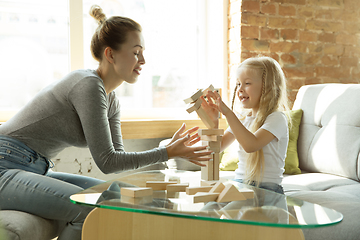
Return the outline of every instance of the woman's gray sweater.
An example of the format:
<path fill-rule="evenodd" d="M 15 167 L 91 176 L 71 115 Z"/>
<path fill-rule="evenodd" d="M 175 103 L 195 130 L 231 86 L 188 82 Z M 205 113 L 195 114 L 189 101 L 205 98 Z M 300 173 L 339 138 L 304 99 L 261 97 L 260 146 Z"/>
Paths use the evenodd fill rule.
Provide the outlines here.
<path fill-rule="evenodd" d="M 142 152 L 125 152 L 122 139 L 120 121 L 120 105 L 114 91 L 107 95 L 104 86 L 102 79 L 98 76 L 95 70 L 77 70 L 65 76 L 62 80 L 58 81 L 39 92 L 31 102 L 30 102 L 13 117 L 4 124 L 0 126 L 0 134 L 12 137 L 21 141 L 40 154 L 48 158 L 54 157 L 61 151 L 67 147 L 71 146 L 80 147 L 89 147 L 91 154 L 97 165 L 103 173 L 110 173 L 132 169 L 158 162 L 162 162 L 168 159 L 166 148 L 162 147 Z"/>

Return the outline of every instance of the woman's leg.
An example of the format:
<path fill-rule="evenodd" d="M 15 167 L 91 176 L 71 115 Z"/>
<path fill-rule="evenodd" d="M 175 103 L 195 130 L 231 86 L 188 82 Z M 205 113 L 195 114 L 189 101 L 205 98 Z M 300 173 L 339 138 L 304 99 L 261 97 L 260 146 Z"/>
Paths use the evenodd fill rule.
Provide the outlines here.
<path fill-rule="evenodd" d="M 83 223 L 86 217 L 92 208 L 71 203 L 68 197 L 84 189 L 69 183 L 48 177 L 34 173 L 16 169 L 13 169 L 2 172 L 0 179 L 0 208 L 4 210 L 17 210 L 30 213 L 44 218 L 57 220 L 60 223 L 65 223 L 65 226 L 60 226 L 63 230 L 60 234 L 58 240 L 64 240 L 73 239 L 71 240 L 81 239 L 81 232 Z"/>
<path fill-rule="evenodd" d="M 70 173 L 56 172 L 49 170 L 46 176 L 53 178 L 69 183 L 73 184 L 80 187 L 84 189 L 90 188 L 91 187 L 105 182 L 106 181 L 94 178 L 81 175 L 71 174 Z"/>

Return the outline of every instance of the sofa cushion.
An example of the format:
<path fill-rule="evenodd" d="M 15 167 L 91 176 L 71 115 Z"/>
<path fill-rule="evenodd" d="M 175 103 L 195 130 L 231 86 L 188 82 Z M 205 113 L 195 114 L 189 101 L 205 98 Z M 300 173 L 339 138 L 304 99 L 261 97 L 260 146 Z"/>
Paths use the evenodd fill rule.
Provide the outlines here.
<path fill-rule="evenodd" d="M 360 84 L 320 84 L 318 85 L 309 85 L 301 87 L 296 98 L 293 109 L 302 109 L 303 113 L 298 142 L 298 152 L 301 171 L 302 170 L 309 172 L 320 172 L 333 174 L 350 178 L 358 181 L 360 169 L 359 159 L 360 145 L 360 104 L 356 104 L 360 101 Z"/>
<path fill-rule="evenodd" d="M 360 235 L 360 231 L 358 219 L 360 206 L 360 184 L 356 181 L 339 176 L 329 174 L 315 173 L 305 173 L 297 175 L 288 175 L 284 177 L 282 185 L 283 185 L 285 193 L 288 196 L 294 197 L 296 203 L 302 200 L 320 205 L 337 211 L 343 214 L 343 220 L 338 224 L 332 226 L 309 229 L 303 229 L 304 235 L 306 240 L 312 240 L 325 239 L 329 240 L 348 239 L 357 239 Z"/>
<path fill-rule="evenodd" d="M 237 169 L 238 165 L 237 165 L 239 160 L 238 159 L 238 143 L 239 142 L 235 141 L 226 149 L 225 149 L 221 158 L 220 161 L 219 169 L 223 171 L 233 171 Z"/>
<path fill-rule="evenodd" d="M 291 194 L 291 197 L 297 198 L 297 201 L 302 200 L 309 202 L 315 203 L 328 208 L 333 209 L 343 214 L 343 220 L 339 223 L 331 226 L 315 228 L 306 229 L 302 229 L 306 240 L 320 240 L 318 239 L 335 240 L 343 239 L 350 240 L 354 240 L 359 239 L 360 233 L 359 223 L 358 219 L 359 217 L 360 201 L 353 201 L 353 197 L 348 198 L 348 197 L 341 194 L 342 193 L 327 191 L 302 191 Z"/>
<path fill-rule="evenodd" d="M 297 145 L 299 133 L 299 127 L 300 125 L 303 112 L 301 109 L 296 109 L 298 110 L 294 110 L 290 111 L 290 116 L 292 123 L 289 127 L 289 139 L 286 157 L 285 162 L 285 174 L 300 174 L 301 172 L 300 168 L 299 167 L 299 161 L 298 156 Z"/>
<path fill-rule="evenodd" d="M 52 239 L 57 236 L 58 226 L 55 221 L 42 218 L 28 213 L 17 211 L 6 210 L 2 210 L 0 213 L 0 227 L 3 234 L 5 235 L 7 240 L 35 240 L 33 239 L 42 240 L 48 240 Z"/>
<path fill-rule="evenodd" d="M 314 173 L 304 173 L 297 175 L 285 175 L 282 184 L 284 188 L 285 192 L 289 193 L 291 192 L 306 191 L 328 191 L 332 189 L 337 189 L 338 187 L 343 188 L 347 186 L 352 186 L 354 185 L 358 187 L 358 193 L 349 191 L 351 193 L 360 200 L 360 184 L 356 181 L 343 177 L 330 174 Z"/>

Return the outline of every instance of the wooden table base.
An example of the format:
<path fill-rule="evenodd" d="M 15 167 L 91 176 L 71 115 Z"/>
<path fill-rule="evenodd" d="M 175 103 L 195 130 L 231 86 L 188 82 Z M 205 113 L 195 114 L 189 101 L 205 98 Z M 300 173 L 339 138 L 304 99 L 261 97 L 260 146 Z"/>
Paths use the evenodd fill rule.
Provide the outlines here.
<path fill-rule="evenodd" d="M 173 217 L 143 213 L 129 212 L 99 208 L 95 208 L 88 216 L 85 221 L 83 228 L 82 239 L 85 240 L 170 240 L 218 240 L 274 240 L 304 240 L 302 230 L 297 228 L 290 228 L 268 227 L 243 224 L 237 224 L 222 222 L 208 221 L 185 218 L 177 217 Z"/>

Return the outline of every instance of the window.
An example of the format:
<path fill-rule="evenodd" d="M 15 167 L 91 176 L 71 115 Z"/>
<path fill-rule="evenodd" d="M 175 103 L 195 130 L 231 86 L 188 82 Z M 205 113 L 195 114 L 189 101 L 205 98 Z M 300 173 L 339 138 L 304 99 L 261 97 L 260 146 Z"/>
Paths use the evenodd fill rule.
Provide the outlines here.
<path fill-rule="evenodd" d="M 7 74 L 1 81 L 2 88 L 8 93 L 0 96 L 0 111 L 16 110 L 32 98 L 36 92 L 53 81 L 62 77 L 71 70 L 82 68 L 97 69 L 97 63 L 92 57 L 90 51 L 90 40 L 97 26 L 96 22 L 89 14 L 90 5 L 99 4 L 107 16 L 120 15 L 132 18 L 142 25 L 146 49 L 144 53 L 146 61 L 137 83 L 131 85 L 124 83 L 116 91 L 122 106 L 122 119 L 157 118 L 193 118 L 197 116 L 187 114 L 183 100 L 198 88 L 207 87 L 210 83 L 219 89 L 224 87 L 226 76 L 226 68 L 224 64 L 226 60 L 226 32 L 224 28 L 224 2 L 217 0 L 91 0 L 76 1 L 50 0 L 39 0 L 35 1 L 25 0 L 6 1 L 0 0 L 0 27 L 7 26 L 6 31 L 0 30 L 0 41 L 7 41 L 0 46 L 0 52 L 2 56 L 7 56 L 0 66 L 6 66 Z M 14 56 L 13 49 L 18 49 L 16 55 L 22 58 Z M 8 47 L 10 43 L 15 47 Z"/>
<path fill-rule="evenodd" d="M 23 106 L 39 91 L 44 87 L 53 81 L 62 77 L 69 71 L 68 50 L 68 7 L 66 1 L 44 0 L 35 1 L 23 0 L 0 0 L 0 63 L 1 75 L 0 82 L 1 86 L 0 103 L 0 110 L 2 114 L 1 121 L 6 120 L 8 112 L 15 112 Z"/>

